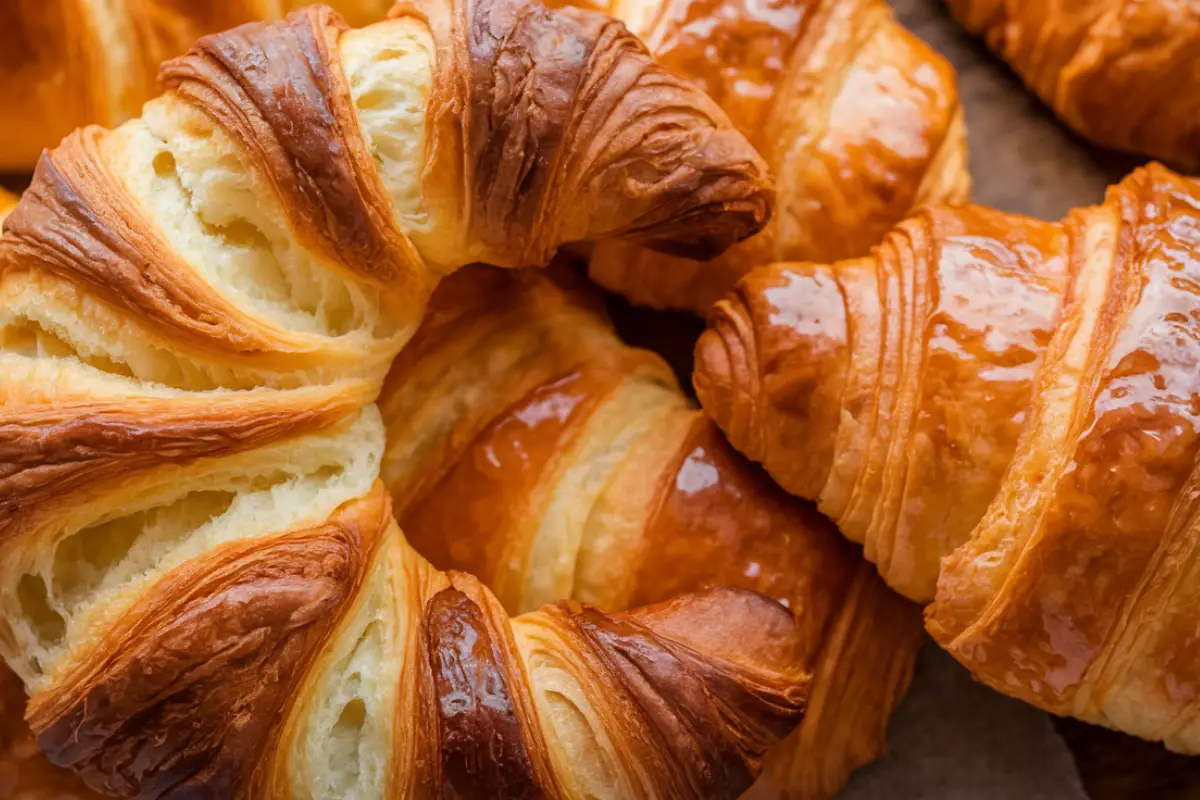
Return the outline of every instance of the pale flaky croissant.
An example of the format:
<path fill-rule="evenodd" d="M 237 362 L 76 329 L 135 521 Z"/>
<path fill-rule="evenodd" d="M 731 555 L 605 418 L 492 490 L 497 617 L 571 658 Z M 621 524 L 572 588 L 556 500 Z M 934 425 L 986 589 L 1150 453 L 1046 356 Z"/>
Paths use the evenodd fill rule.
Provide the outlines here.
<path fill-rule="evenodd" d="M 1083 136 L 1106 147 L 1151 155 L 1192 169 L 1200 165 L 1200 27 L 1200 4 L 1184 0 L 945 0 L 953 12 L 969 31 L 984 37 L 989 45 L 1068 126 Z"/>
<path fill-rule="evenodd" d="M 641 304 L 704 311 L 751 268 L 773 260 L 833 260 L 863 255 L 920 203 L 964 203 L 970 191 L 964 127 L 955 74 L 947 62 L 898 23 L 885 0 L 615 0 L 599 3 L 580 0 L 581 5 L 604 6 L 643 39 L 659 62 L 694 81 L 716 99 L 765 157 L 777 179 L 779 203 L 776 215 L 763 232 L 708 263 L 665 258 L 622 243 L 604 243 L 595 249 L 590 268 L 593 279 Z"/>
<path fill-rule="evenodd" d="M 835 795 L 851 770 L 881 753 L 886 721 L 907 686 L 921 628 L 917 608 L 889 592 L 870 567 L 811 507 L 782 493 L 764 473 L 730 448 L 712 422 L 685 399 L 666 364 L 654 354 L 626 346 L 617 338 L 587 287 L 559 276 L 471 267 L 446 280 L 435 294 L 427 320 L 392 368 L 380 404 L 389 433 L 382 474 L 396 501 L 398 518 L 415 547 L 440 567 L 471 571 L 493 588 L 506 608 L 515 613 L 537 608 L 550 598 L 571 597 L 614 611 L 709 585 L 735 585 L 764 592 L 790 605 L 799 618 L 815 680 L 808 713 L 793 739 L 773 755 L 753 796 L 817 798 Z"/>
<path fill-rule="evenodd" d="M 986 683 L 1055 713 L 1101 723 L 1190 752 L 1200 752 L 1194 593 L 1200 592 L 1195 551 L 1200 540 L 1193 485 L 1200 456 L 1197 376 L 1200 372 L 1200 184 L 1152 164 L 1111 189 L 1103 205 L 1077 210 L 1056 225 L 978 208 L 925 210 L 891 234 L 872 257 L 831 266 L 780 264 L 754 271 L 713 311 L 710 327 L 697 345 L 696 387 L 702 403 L 741 450 L 762 463 L 786 489 L 816 501 L 850 538 L 861 541 L 890 584 L 919 600 L 937 599 L 927 612 L 927 627 L 937 640 Z"/>
<path fill-rule="evenodd" d="M 311 0 L 38 0 L 8 0 L 0 5 L 0 149 L 0 171 L 31 171 L 43 148 L 52 147 L 74 129 L 91 123 L 112 127 L 138 114 L 142 104 L 158 93 L 156 78 L 160 62 L 183 54 L 197 38 L 251 21 L 277 19 Z M 328 0 L 330 4 L 356 26 L 383 19 L 393 0 Z"/>
<path fill-rule="evenodd" d="M 50 758 L 108 794 L 159 797 L 373 798 L 462 794 L 488 787 L 546 796 L 733 797 L 755 777 L 765 749 L 798 722 L 805 694 L 804 642 L 790 614 L 760 595 L 729 589 L 615 617 L 575 605 L 538 612 L 511 622 L 473 578 L 437 572 L 406 546 L 377 477 L 386 435 L 373 402 L 390 362 L 412 332 L 439 275 L 478 257 L 506 264 L 538 263 L 563 239 L 626 234 L 671 249 L 713 249 L 765 214 L 770 193 L 754 153 L 714 105 L 655 65 L 622 26 L 602 16 L 520 2 L 432 2 L 361 30 L 349 30 L 323 7 L 208 38 L 163 70 L 168 92 L 116 131 L 86 128 L 46 155 L 0 238 L 0 650 L 31 694 L 27 719 Z"/>

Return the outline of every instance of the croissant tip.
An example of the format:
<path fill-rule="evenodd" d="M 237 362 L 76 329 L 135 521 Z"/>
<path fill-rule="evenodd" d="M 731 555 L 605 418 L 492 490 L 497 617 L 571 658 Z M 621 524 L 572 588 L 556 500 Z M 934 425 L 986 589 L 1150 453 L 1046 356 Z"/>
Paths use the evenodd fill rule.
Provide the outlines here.
<path fill-rule="evenodd" d="M 731 357 L 724 340 L 713 327 L 709 327 L 701 334 L 696 343 L 694 353 L 693 387 L 702 398 L 706 409 L 711 403 L 714 408 L 722 407 L 728 403 L 728 395 L 731 389 L 732 371 Z"/>
<path fill-rule="evenodd" d="M 756 175 L 732 180 L 727 187 L 717 186 L 709 195 L 717 195 L 716 199 L 698 204 L 676 217 L 669 225 L 651 227 L 643 237 L 635 234 L 629 237 L 645 247 L 672 256 L 697 261 L 709 261 L 718 257 L 734 245 L 760 232 L 772 218 L 775 199 L 774 186 L 763 177 Z"/>
<path fill-rule="evenodd" d="M 701 406 L 708 415 L 739 449 L 752 448 L 749 434 L 749 419 L 753 412 L 747 401 L 756 393 L 757 376 L 750 366 L 754 358 L 751 345 L 745 337 L 735 296 L 728 296 L 718 302 L 709 310 L 707 327 L 697 341 L 694 351 L 693 386 Z"/>

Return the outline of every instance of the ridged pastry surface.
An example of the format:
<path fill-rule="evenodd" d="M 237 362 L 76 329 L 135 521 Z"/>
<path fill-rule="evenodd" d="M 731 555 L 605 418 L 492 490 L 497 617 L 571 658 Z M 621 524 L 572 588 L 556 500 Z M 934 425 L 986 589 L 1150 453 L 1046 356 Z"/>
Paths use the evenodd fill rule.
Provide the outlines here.
<path fill-rule="evenodd" d="M 1189 753 L 1200 750 L 1191 686 L 1197 681 L 1193 624 L 1196 436 L 1196 283 L 1200 185 L 1152 164 L 1111 188 L 1103 205 L 1075 210 L 1056 225 L 980 209 L 930 209 L 897 229 L 872 257 L 831 266 L 778 264 L 754 272 L 717 306 L 697 347 L 697 390 L 702 402 L 733 441 L 794 493 L 815 499 L 847 535 L 862 542 L 887 581 L 916 600 L 929 601 L 927 628 L 977 679 L 1046 710 L 1113 727 Z"/>
<path fill-rule="evenodd" d="M 1200 74 L 1195 67 L 1200 54 L 1200 8 L 1195 3 L 1172 0 L 1059 0 L 1055 2 L 1022 2 L 1018 0 L 947 0 L 947 5 L 968 30 L 980 36 L 1068 126 L 1081 135 L 1105 147 L 1146 154 L 1192 170 L 1200 163 Z"/>
<path fill-rule="evenodd" d="M 590 270 L 595 281 L 644 305 L 691 310 L 702 314 L 751 268 L 774 260 L 827 261 L 865 255 L 892 227 L 923 202 L 963 203 L 969 195 L 965 133 L 955 74 L 949 64 L 899 24 L 883 0 L 614 0 L 609 9 L 645 41 L 656 59 L 708 91 L 763 154 L 778 183 L 779 210 L 764 231 L 712 261 L 699 262 L 648 253 L 626 243 L 603 242 L 594 250 Z"/>
<path fill-rule="evenodd" d="M 1043 352 L 1058 322 L 1060 301 L 1071 277 L 1067 238 L 1056 226 L 973 207 L 928 209 L 897 227 L 871 257 L 830 265 L 782 264 L 754 271 L 712 312 L 708 331 L 698 345 L 696 387 L 704 405 L 742 451 L 762 463 L 790 492 L 814 499 L 851 539 L 860 542 L 891 586 L 919 601 L 932 598 L 941 557 L 965 541 L 993 498 L 1026 418 Z"/>
<path fill-rule="evenodd" d="M 766 776 L 751 796 L 766 796 L 782 787 L 797 797 L 832 797 L 841 789 L 850 771 L 880 754 L 889 713 L 904 693 L 920 638 L 917 608 L 890 593 L 868 564 L 808 505 L 786 495 L 757 467 L 733 450 L 712 422 L 688 403 L 661 358 L 622 344 L 603 315 L 596 295 L 565 270 L 544 274 L 471 267 L 441 284 L 422 328 L 392 368 L 380 404 L 389 435 L 382 473 L 413 545 L 440 567 L 468 571 L 484 580 L 512 613 L 532 609 L 556 597 L 571 597 L 610 610 L 655 602 L 708 585 L 734 585 L 763 592 L 783 602 L 796 614 L 814 681 L 807 715 L 790 741 L 770 755 Z"/>
<path fill-rule="evenodd" d="M 161 69 L 165 92 L 117 129 L 83 128 L 42 157 L 30 188 L 4 224 L 0 258 L 0 653 L 31 695 L 24 715 L 46 756 L 108 796 L 371 799 L 477 793 L 501 786 L 521 796 L 579 797 L 589 785 L 612 797 L 736 797 L 760 771 L 763 752 L 800 722 L 807 695 L 806 642 L 787 610 L 752 591 L 717 590 L 617 615 L 574 604 L 533 611 L 513 621 L 473 577 L 437 571 L 406 544 L 380 480 L 386 433 L 375 402 L 389 366 L 417 327 L 436 282 L 470 260 L 535 267 L 567 239 L 625 235 L 672 250 L 720 249 L 759 225 L 769 212 L 771 191 L 756 153 L 711 101 L 655 65 L 634 38 L 605 16 L 514 2 L 428 3 L 356 32 L 325 7 L 207 37 Z"/>

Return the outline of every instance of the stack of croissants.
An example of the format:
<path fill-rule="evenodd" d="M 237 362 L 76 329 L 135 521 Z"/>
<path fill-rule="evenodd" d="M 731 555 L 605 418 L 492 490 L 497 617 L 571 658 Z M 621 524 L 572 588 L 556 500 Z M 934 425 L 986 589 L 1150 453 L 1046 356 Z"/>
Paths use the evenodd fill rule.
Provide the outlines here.
<path fill-rule="evenodd" d="M 109 797 L 316 800 L 407 798 L 833 798 L 855 769 L 877 758 L 927 632 L 981 682 L 1038 707 L 1200 754 L 1200 183 L 1152 163 L 1110 189 L 1104 202 L 1049 223 L 971 205 L 964 118 L 951 66 L 899 24 L 884 0 L 412 0 L 341 0 L 328 6 L 285 0 L 6 0 L 0 7 L 0 172 L 33 171 L 21 198 L 0 196 L 0 657 L 0 796 L 23 800 Z M 1169 0 L 949 0 L 950 7 L 1080 136 L 1187 168 L 1200 166 L 1200 6 Z M 619 339 L 595 284 L 641 305 L 704 314 L 689 394 L 663 358 Z"/>

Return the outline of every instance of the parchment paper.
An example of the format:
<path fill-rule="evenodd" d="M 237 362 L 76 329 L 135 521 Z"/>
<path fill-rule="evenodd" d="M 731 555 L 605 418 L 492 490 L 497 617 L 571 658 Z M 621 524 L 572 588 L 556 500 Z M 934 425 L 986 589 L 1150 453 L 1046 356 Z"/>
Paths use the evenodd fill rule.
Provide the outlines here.
<path fill-rule="evenodd" d="M 994 692 L 972 680 L 969 674 L 931 641 L 919 655 L 912 687 L 889 726 L 889 752 L 880 760 L 855 774 L 840 800 L 1087 800 L 1076 773 L 1072 755 L 1045 713 Z"/>

